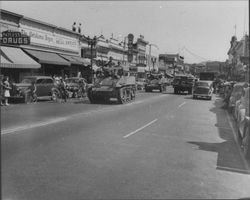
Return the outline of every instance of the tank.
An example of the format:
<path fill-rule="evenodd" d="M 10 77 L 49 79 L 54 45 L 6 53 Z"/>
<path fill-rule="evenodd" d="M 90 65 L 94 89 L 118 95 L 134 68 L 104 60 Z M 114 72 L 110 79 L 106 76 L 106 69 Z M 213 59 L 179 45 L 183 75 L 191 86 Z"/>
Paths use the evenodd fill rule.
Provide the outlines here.
<path fill-rule="evenodd" d="M 125 74 L 123 70 L 123 68 L 113 67 L 115 68 L 110 68 L 105 72 L 110 71 L 106 75 L 102 77 L 98 77 L 94 84 L 90 85 L 88 89 L 88 96 L 89 100 L 91 103 L 106 102 L 110 101 L 112 99 L 116 99 L 116 100 L 119 104 L 123 104 L 127 102 L 129 102 L 135 99 L 136 83 L 135 77 L 134 76 L 130 76 L 128 72 L 125 76 Z M 122 72 L 118 73 L 120 69 Z"/>

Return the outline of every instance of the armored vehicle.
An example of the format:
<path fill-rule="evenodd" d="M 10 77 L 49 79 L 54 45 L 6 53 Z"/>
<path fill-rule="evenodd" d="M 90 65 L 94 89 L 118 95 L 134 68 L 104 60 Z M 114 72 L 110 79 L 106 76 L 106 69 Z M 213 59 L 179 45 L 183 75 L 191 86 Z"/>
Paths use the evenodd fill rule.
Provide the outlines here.
<path fill-rule="evenodd" d="M 145 92 L 152 92 L 154 90 L 160 90 L 158 91 L 163 92 L 166 88 L 167 85 L 169 85 L 169 83 L 167 79 L 161 74 L 156 74 L 150 73 L 152 74 L 148 74 L 145 85 L 144 88 L 145 86 Z"/>
<path fill-rule="evenodd" d="M 183 92 L 187 91 L 189 93 L 187 94 L 192 94 L 192 92 L 194 84 L 194 80 L 195 80 L 194 76 L 186 74 L 179 74 L 175 76 L 173 81 L 172 84 L 174 89 L 174 93 L 177 94 L 181 92 Z"/>
<path fill-rule="evenodd" d="M 123 104 L 130 101 L 135 99 L 136 83 L 135 77 L 134 76 L 130 76 L 128 72 L 125 77 L 125 75 L 123 67 L 111 67 L 113 68 L 108 68 L 104 69 L 104 75 L 102 76 L 97 77 L 97 79 L 94 83 L 89 85 L 87 94 L 90 102 L 93 103 L 103 102 L 107 102 L 114 98 L 116 99 L 118 103 Z"/>

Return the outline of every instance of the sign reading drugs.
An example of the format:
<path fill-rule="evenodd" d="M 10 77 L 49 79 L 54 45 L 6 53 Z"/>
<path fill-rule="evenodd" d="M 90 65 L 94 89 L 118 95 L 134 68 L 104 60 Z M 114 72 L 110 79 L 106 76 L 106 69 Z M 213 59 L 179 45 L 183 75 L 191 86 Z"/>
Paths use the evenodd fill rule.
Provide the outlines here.
<path fill-rule="evenodd" d="M 8 31 L 5 31 L 1 33 L 2 37 L 0 39 L 1 44 L 12 45 L 29 45 L 30 43 L 30 37 L 23 34 L 19 32 L 15 32 L 7 30 Z"/>

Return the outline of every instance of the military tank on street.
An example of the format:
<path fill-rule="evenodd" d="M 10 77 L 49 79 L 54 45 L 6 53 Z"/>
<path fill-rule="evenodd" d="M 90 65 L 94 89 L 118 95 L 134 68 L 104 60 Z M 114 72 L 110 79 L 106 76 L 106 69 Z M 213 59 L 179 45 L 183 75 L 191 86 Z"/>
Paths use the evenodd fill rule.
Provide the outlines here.
<path fill-rule="evenodd" d="M 90 102 L 93 103 L 97 103 L 108 102 L 112 99 L 116 99 L 116 100 L 119 104 L 123 104 L 127 102 L 129 102 L 135 99 L 136 87 L 136 81 L 134 76 L 130 76 L 129 73 L 124 70 L 124 67 L 119 67 L 115 66 L 111 68 L 103 68 L 103 71 L 98 74 L 97 79 L 94 83 L 94 84 L 89 85 L 87 94 Z"/>

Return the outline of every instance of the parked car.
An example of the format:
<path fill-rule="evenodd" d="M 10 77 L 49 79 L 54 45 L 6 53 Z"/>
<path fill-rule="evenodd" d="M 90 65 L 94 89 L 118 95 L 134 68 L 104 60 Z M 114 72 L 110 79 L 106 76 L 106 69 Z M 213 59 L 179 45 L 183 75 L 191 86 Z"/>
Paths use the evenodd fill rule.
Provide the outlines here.
<path fill-rule="evenodd" d="M 249 123 L 250 119 L 249 118 L 249 87 L 245 89 L 244 90 L 244 94 L 242 99 L 241 97 L 241 102 L 240 102 L 238 114 L 239 116 L 237 122 L 237 126 L 240 140 L 242 145 L 241 146 L 243 150 L 245 156 L 250 160 L 250 140 Z"/>
<path fill-rule="evenodd" d="M 58 92 L 55 86 L 53 78 L 52 78 L 48 76 L 27 76 L 23 78 L 23 80 L 19 83 L 14 83 L 13 82 L 12 89 L 10 92 L 10 98 L 15 100 L 16 99 L 22 100 L 22 101 L 26 102 L 26 103 L 30 101 L 29 94 L 30 87 L 32 86 L 32 83 L 35 83 L 36 87 L 36 96 L 38 100 L 41 99 L 50 99 L 55 100 L 57 97 Z"/>
<path fill-rule="evenodd" d="M 239 83 L 234 84 L 233 89 L 231 93 L 231 95 L 229 101 L 229 108 L 228 106 L 229 112 L 234 113 L 236 105 L 236 101 L 237 101 L 241 98 L 243 94 L 244 88 L 248 87 L 248 84 L 243 82 Z"/>
<path fill-rule="evenodd" d="M 86 96 L 87 86 L 88 85 L 86 80 L 83 78 L 76 77 L 73 77 L 65 79 L 66 87 L 66 88 L 70 94 L 70 97 L 76 98 Z"/>
<path fill-rule="evenodd" d="M 210 100 L 212 99 L 213 89 L 213 81 L 196 81 L 195 86 L 194 84 L 193 95 L 193 99 L 195 99 L 199 97 L 202 98 L 206 98 Z"/>

